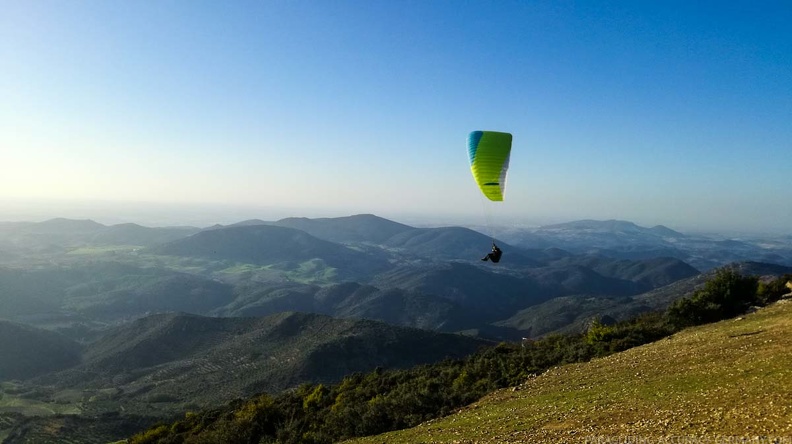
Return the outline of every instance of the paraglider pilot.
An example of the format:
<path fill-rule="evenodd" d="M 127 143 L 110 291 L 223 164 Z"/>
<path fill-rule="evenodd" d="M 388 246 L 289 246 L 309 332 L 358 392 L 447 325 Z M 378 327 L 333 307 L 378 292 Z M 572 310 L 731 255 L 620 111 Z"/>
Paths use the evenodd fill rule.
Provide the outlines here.
<path fill-rule="evenodd" d="M 492 247 L 492 251 L 485 256 L 480 260 L 485 261 L 491 260 L 494 263 L 498 263 L 501 257 L 502 252 L 496 245 L 494 241 L 493 242 Z"/>

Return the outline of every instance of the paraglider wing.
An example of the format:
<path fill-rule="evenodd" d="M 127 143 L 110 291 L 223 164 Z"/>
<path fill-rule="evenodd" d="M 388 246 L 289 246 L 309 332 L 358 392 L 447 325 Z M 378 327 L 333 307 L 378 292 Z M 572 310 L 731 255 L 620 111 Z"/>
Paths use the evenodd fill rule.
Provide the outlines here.
<path fill-rule="evenodd" d="M 473 131 L 468 138 L 468 147 L 471 169 L 474 179 L 484 195 L 492 201 L 503 201 L 512 141 L 512 135 L 508 133 L 489 131 Z"/>

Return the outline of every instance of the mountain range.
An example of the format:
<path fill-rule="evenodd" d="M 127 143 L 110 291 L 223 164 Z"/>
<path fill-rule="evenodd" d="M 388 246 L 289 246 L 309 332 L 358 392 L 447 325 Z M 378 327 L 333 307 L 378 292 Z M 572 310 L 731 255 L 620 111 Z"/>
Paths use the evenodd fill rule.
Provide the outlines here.
<path fill-rule="evenodd" d="M 498 236 L 516 246 L 527 248 L 542 248 L 555 247 L 577 254 L 600 255 L 616 258 L 631 259 L 642 259 L 658 257 L 673 257 L 684 261 L 702 271 L 735 262 L 756 261 L 792 266 L 792 244 L 787 236 L 769 235 L 743 235 L 739 237 L 728 237 L 721 235 L 685 234 L 661 225 L 648 228 L 639 226 L 631 222 L 617 220 L 597 221 L 592 219 L 530 228 L 502 228 L 494 229 Z"/>
<path fill-rule="evenodd" d="M 85 245 L 126 245 L 145 246 L 156 245 L 185 237 L 197 233 L 201 229 L 194 227 L 165 227 L 151 228 L 132 223 L 127 223 L 108 226 L 89 220 L 76 220 L 60 218 L 56 218 L 37 223 L 28 222 L 0 223 L 0 249 L 6 250 L 37 251 L 55 251 L 64 252 L 75 247 Z"/>
<path fill-rule="evenodd" d="M 0 430 L 41 430 L 53 424 L 30 419 L 33 415 L 75 414 L 112 423 L 117 431 L 193 408 L 214 405 L 262 391 L 280 391 L 307 382 L 335 381 L 350 373 L 411 366 L 469 354 L 492 341 L 516 341 L 558 333 L 583 331 L 595 318 L 606 324 L 665 307 L 702 285 L 719 259 L 744 258 L 734 265 L 753 275 L 777 275 L 792 272 L 785 260 L 790 240 L 711 239 L 679 233 L 664 226 L 645 228 L 621 221 L 584 221 L 529 230 L 503 232 L 495 240 L 505 253 L 499 265 L 479 260 L 493 241 L 492 236 L 463 227 L 416 228 L 369 214 L 338 218 L 290 218 L 272 222 L 254 219 L 227 226 L 150 228 L 132 224 L 106 226 L 95 222 L 55 219 L 39 223 L 0 223 L 0 320 Z M 781 257 L 775 264 L 743 261 L 745 257 Z M 91 422 L 63 426 L 77 434 Z M 704 264 L 703 274 L 689 263 Z"/>
<path fill-rule="evenodd" d="M 85 340 L 85 327 L 102 327 L 152 314 L 173 311 L 212 316 L 264 316 L 286 311 L 302 311 L 340 317 L 375 319 L 400 325 L 446 331 L 476 332 L 494 340 L 534 335 L 546 329 L 526 326 L 532 312 L 562 296 L 564 301 L 598 299 L 594 308 L 609 300 L 616 308 L 626 300 L 698 274 L 697 270 L 677 257 L 623 258 L 624 254 L 600 254 L 618 241 L 640 245 L 692 238 L 665 227 L 644 228 L 622 221 L 585 221 L 544 227 L 540 233 L 563 233 L 564 239 L 599 239 L 603 247 L 596 252 L 572 252 L 552 246 L 544 248 L 524 248 L 497 240 L 506 253 L 498 265 L 478 261 L 492 241 L 491 237 L 464 227 L 415 228 L 369 214 L 337 218 L 289 218 L 274 222 L 254 220 L 203 229 L 186 227 L 148 228 L 132 224 L 105 226 L 92 221 L 56 219 L 40 223 L 1 224 L 0 239 L 8 246 L 35 234 L 45 235 L 49 248 L 46 253 L 34 254 L 37 250 L 16 249 L 25 259 L 9 259 L 10 265 L 0 270 L 0 313 L 0 317 L 63 331 L 75 339 Z M 558 328 L 579 328 L 583 319 L 557 316 Z M 625 313 L 651 309 L 652 305 L 629 303 Z"/>

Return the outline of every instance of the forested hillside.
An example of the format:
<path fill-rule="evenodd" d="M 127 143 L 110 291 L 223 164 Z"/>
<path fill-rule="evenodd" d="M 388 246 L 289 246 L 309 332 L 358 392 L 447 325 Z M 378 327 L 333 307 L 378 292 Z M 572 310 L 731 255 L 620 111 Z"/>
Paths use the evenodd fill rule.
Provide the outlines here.
<path fill-rule="evenodd" d="M 0 320 L 0 381 L 12 379 L 24 379 L 74 366 L 80 362 L 82 349 L 80 345 L 66 338 L 59 334 L 18 324 Z"/>
<path fill-rule="evenodd" d="M 262 395 L 210 413 L 192 414 L 169 426 L 156 427 L 131 439 L 135 443 L 164 442 L 241 442 L 258 441 L 326 443 L 413 426 L 450 413 L 501 387 L 526 386 L 525 382 L 556 366 L 535 381 L 575 372 L 577 367 L 555 367 L 605 356 L 660 339 L 691 326 L 722 320 L 746 311 L 752 306 L 773 304 L 787 292 L 792 274 L 769 281 L 742 275 L 733 269 L 723 269 L 690 297 L 681 299 L 666 311 L 611 325 L 594 322 L 585 334 L 556 336 L 518 345 L 503 344 L 463 360 L 446 362 L 405 371 L 382 371 L 346 377 L 339 385 L 309 384 L 278 396 Z M 776 355 L 767 370 L 773 381 L 782 382 L 789 366 L 789 330 L 792 326 L 787 320 L 788 303 L 754 316 L 752 321 L 710 328 L 721 345 L 712 347 L 713 339 L 701 339 L 697 330 L 682 333 L 656 347 L 657 352 L 628 352 L 589 365 L 599 369 L 604 362 L 629 363 L 623 366 L 596 372 L 607 388 L 589 386 L 585 377 L 564 379 L 569 384 L 548 396 L 537 383 L 526 383 L 540 391 L 536 399 L 546 407 L 534 413 L 532 408 L 522 407 L 528 417 L 524 423 L 509 415 L 515 407 L 496 404 L 488 408 L 501 417 L 484 421 L 474 406 L 461 426 L 449 426 L 450 434 L 429 425 L 426 434 L 393 435 L 398 442 L 418 442 L 426 439 L 452 443 L 462 439 L 498 441 L 515 432 L 545 436 L 543 426 L 556 420 L 551 411 L 561 412 L 570 419 L 558 428 L 579 433 L 588 421 L 576 418 L 576 405 L 594 402 L 584 410 L 597 412 L 597 400 L 585 394 L 591 391 L 617 397 L 622 393 L 641 397 L 641 407 L 653 412 L 660 406 L 673 406 L 678 416 L 662 410 L 663 418 L 678 418 L 664 424 L 670 429 L 687 427 L 681 418 L 693 418 L 702 430 L 717 434 L 720 430 L 731 432 L 754 421 L 752 417 L 724 418 L 723 422 L 707 417 L 706 410 L 723 404 L 698 401 L 702 409 L 681 402 L 701 390 L 717 393 L 719 384 L 738 384 L 723 394 L 727 398 L 750 392 L 750 405 L 766 412 L 765 392 L 780 400 L 792 393 L 792 384 L 759 388 L 752 378 L 731 371 L 717 363 L 732 363 L 734 359 L 747 358 L 746 372 L 765 371 L 754 364 Z M 740 343 L 743 339 L 766 332 L 764 328 L 773 330 L 761 351 L 753 354 Z M 778 431 L 787 426 L 792 411 L 784 411 L 761 430 Z M 610 424 L 622 424 L 630 420 L 623 415 L 601 422 L 606 432 Z M 679 358 L 690 364 L 687 380 L 680 372 Z M 648 357 L 640 364 L 632 364 L 635 354 Z M 641 419 L 641 411 L 629 413 L 629 418 Z M 723 336 L 739 339 L 724 344 Z M 665 390 L 674 400 L 658 395 Z M 502 438 L 489 436 L 493 430 Z M 651 430 L 652 422 L 641 426 Z M 715 381 L 705 381 L 714 375 Z"/>

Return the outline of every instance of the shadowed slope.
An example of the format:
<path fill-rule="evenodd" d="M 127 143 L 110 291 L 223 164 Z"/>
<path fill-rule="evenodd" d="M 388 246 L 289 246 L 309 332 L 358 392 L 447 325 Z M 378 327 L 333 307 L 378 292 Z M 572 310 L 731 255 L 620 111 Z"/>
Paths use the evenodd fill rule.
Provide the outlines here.
<path fill-rule="evenodd" d="M 452 302 L 464 308 L 475 310 L 478 315 L 478 322 L 494 321 L 510 315 L 518 309 L 541 302 L 555 295 L 557 287 L 551 286 L 543 287 L 532 279 L 494 273 L 465 263 L 452 262 L 441 265 L 417 267 L 401 267 L 376 276 L 371 283 L 380 288 L 399 288 L 412 290 L 437 296 Z"/>
<path fill-rule="evenodd" d="M 470 229 L 461 227 L 443 227 L 439 228 L 416 228 L 398 233 L 382 244 L 389 248 L 394 248 L 413 255 L 444 260 L 452 259 L 470 261 L 476 261 L 491 250 L 492 238 Z M 529 252 L 525 250 L 514 248 L 502 242 L 497 242 L 504 252 L 503 265 L 534 266 L 540 264 L 543 257 L 540 251 Z M 532 256 L 539 256 L 538 260 Z"/>
<path fill-rule="evenodd" d="M 0 381 L 12 379 L 25 379 L 49 372 L 56 371 L 78 364 L 80 360 L 80 345 L 56 333 L 14 323 L 0 320 Z"/>
<path fill-rule="evenodd" d="M 370 371 L 377 367 L 400 368 L 471 354 L 487 342 L 466 337 L 392 326 L 378 322 L 362 320 L 340 320 L 321 315 L 288 312 L 262 318 L 216 318 L 179 314 L 155 315 L 132 322 L 113 331 L 87 348 L 81 365 L 67 371 L 42 377 L 41 382 L 66 387 L 119 388 L 127 410 L 143 408 L 148 401 L 180 404 L 186 400 L 202 405 L 214 405 L 262 391 L 275 392 L 307 382 L 331 382 L 351 373 Z"/>

